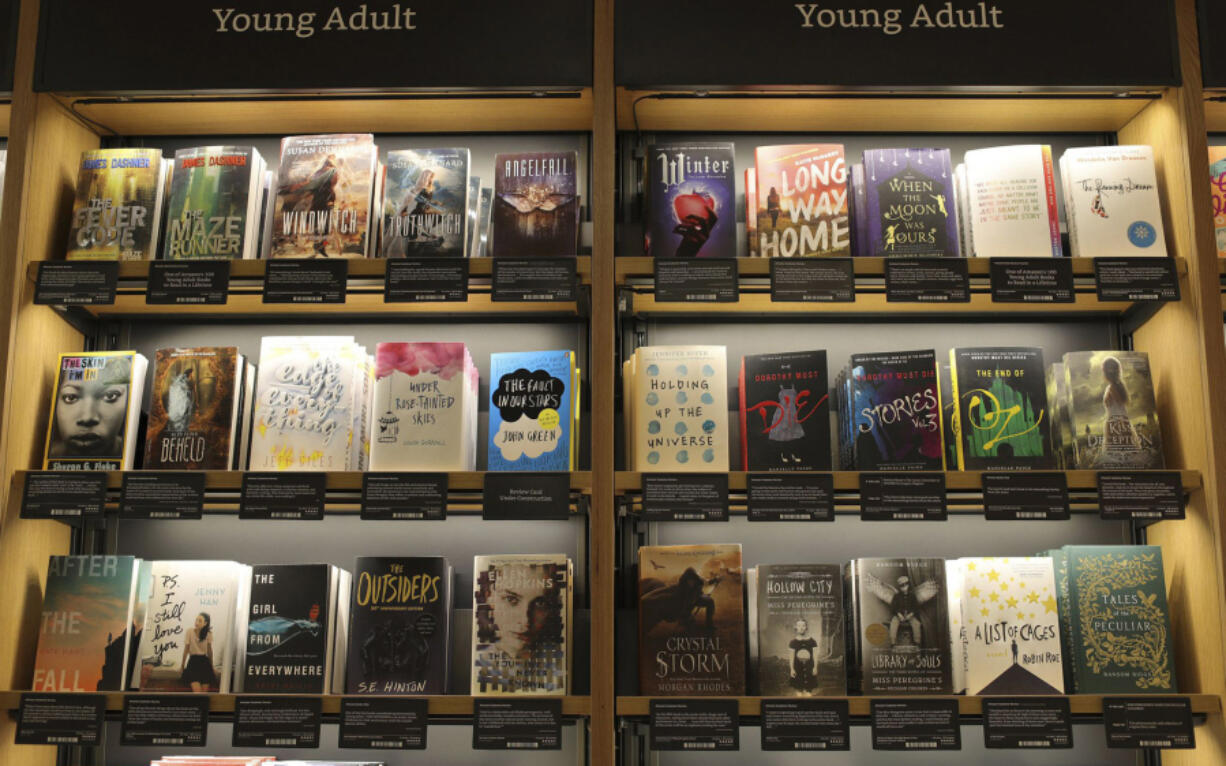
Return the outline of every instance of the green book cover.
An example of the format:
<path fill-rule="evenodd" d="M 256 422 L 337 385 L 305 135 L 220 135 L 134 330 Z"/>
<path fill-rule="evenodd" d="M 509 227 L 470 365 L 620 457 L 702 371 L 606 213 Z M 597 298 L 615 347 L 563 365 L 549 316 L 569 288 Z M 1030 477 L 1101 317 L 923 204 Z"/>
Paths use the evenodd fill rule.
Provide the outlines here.
<path fill-rule="evenodd" d="M 259 196 L 257 192 L 261 163 L 257 150 L 248 146 L 208 146 L 180 149 L 175 154 L 168 201 L 167 228 L 162 257 L 167 260 L 237 259 L 256 256 L 252 248 L 257 245 Z"/>
<path fill-rule="evenodd" d="M 958 435 L 958 470 L 1011 470 L 1050 469 L 1055 467 L 1050 435 L 1051 419 L 1048 409 L 1042 350 L 1037 348 L 968 348 L 951 350 L 952 396 L 956 404 L 954 428 Z"/>
<path fill-rule="evenodd" d="M 1075 659 L 1072 669 L 1075 693 L 1092 694 L 1172 693 L 1177 691 L 1172 655 L 1169 619 L 1160 547 L 1152 546 L 1065 546 L 1071 613 L 1071 642 Z"/>
<path fill-rule="evenodd" d="M 1069 600 L 1068 558 L 1064 550 L 1058 549 L 1051 549 L 1038 554 L 1052 559 L 1061 637 L 1061 650 L 1063 659 L 1064 685 L 1066 693 L 1074 693 L 1074 669 L 1077 657 L 1071 646 L 1071 608 Z"/>

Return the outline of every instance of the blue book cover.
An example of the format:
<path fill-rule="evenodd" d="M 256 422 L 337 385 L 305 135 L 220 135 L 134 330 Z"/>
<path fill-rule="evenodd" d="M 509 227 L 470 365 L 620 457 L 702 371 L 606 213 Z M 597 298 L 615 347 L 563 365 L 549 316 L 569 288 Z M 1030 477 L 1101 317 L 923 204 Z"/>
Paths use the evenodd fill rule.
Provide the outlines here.
<path fill-rule="evenodd" d="M 957 217 L 950 153 L 948 149 L 922 148 L 866 150 L 862 156 L 867 219 L 863 230 L 868 238 L 868 250 L 862 254 L 873 256 L 897 256 L 956 257 L 960 255 Z"/>
<path fill-rule="evenodd" d="M 572 384 L 574 365 L 574 352 L 568 350 L 491 353 L 488 463 L 487 471 L 570 471 L 572 450 Z"/>
<path fill-rule="evenodd" d="M 465 256 L 470 152 L 467 148 L 432 149 L 389 151 L 386 159 L 382 219 L 382 256 L 387 258 L 408 257 Z"/>
<path fill-rule="evenodd" d="M 736 235 L 734 145 L 730 143 L 668 143 L 649 146 L 648 155 L 648 209 L 647 232 L 648 252 L 653 257 L 736 257 Z"/>

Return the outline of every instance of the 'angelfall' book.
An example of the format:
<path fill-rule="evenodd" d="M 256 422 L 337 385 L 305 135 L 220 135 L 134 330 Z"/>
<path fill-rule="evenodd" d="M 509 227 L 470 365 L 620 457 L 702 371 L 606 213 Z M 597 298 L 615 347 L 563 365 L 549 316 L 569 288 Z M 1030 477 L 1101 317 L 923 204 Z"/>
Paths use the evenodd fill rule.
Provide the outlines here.
<path fill-rule="evenodd" d="M 958 222 L 950 154 L 947 148 L 867 149 L 863 155 L 863 170 L 867 211 L 866 233 L 870 239 L 868 256 L 959 256 Z"/>
<path fill-rule="evenodd" d="M 855 659 L 849 662 L 850 688 L 862 694 L 949 694 L 952 690 L 952 660 L 944 561 L 940 559 L 897 558 L 893 559 L 854 559 L 846 567 L 846 580 L 848 628 Z"/>
<path fill-rule="evenodd" d="M 1055 467 L 1050 435 L 1051 421 L 1047 402 L 1045 373 L 1042 350 L 1038 348 L 968 348 L 951 350 L 952 394 L 957 404 L 954 414 L 958 435 L 958 470 L 1010 470 L 1049 469 Z"/>
<path fill-rule="evenodd" d="M 169 470 L 228 470 L 233 467 L 241 436 L 240 419 L 248 370 L 245 360 L 236 347 L 160 348 L 156 354 L 146 437 L 143 468 Z"/>
<path fill-rule="evenodd" d="M 761 565 L 757 569 L 758 692 L 763 696 L 797 696 L 842 695 L 846 693 L 846 680 L 842 570 L 839 565 L 798 564 L 794 565 Z"/>
<path fill-rule="evenodd" d="M 371 134 L 336 134 L 332 135 L 290 136 L 282 139 L 274 209 L 272 258 L 363 257 L 368 254 L 372 217 L 372 200 L 379 152 Z"/>
<path fill-rule="evenodd" d="M 745 623 L 742 594 L 743 576 L 740 544 L 715 544 L 711 545 L 651 546 L 639 548 L 639 664 L 640 694 L 650 696 L 734 696 L 745 694 Z"/>
<path fill-rule="evenodd" d="M 164 162 L 161 150 L 154 148 L 116 148 L 91 150 L 81 154 L 67 254 L 69 260 L 138 260 L 155 258 L 157 248 L 168 163 Z"/>
<path fill-rule="evenodd" d="M 1065 353 L 1063 362 L 1074 456 L 1076 468 L 1098 470 L 1160 469 L 1164 467 L 1162 442 L 1148 357 L 1144 351 L 1087 351 Z"/>
<path fill-rule="evenodd" d="M 241 669 L 242 677 L 240 691 L 248 693 L 285 693 L 328 694 L 337 624 L 337 593 L 342 580 L 339 570 L 327 564 L 252 566 L 249 605 L 246 611 L 245 640 L 245 660 Z"/>
<path fill-rule="evenodd" d="M 852 434 L 855 469 L 873 471 L 896 470 L 939 470 L 943 469 L 941 416 L 935 352 L 931 350 L 873 353 L 852 355 L 850 363 Z"/>
<path fill-rule="evenodd" d="M 748 471 L 825 471 L 831 468 L 828 378 L 825 351 L 817 350 L 742 356 L 739 384 L 741 444 L 741 469 Z"/>
<path fill-rule="evenodd" d="M 492 219 L 493 244 L 492 256 L 499 257 L 567 256 L 575 254 L 577 249 L 579 205 L 576 177 L 577 153 L 572 151 L 496 155 L 494 164 L 495 174 Z"/>
<path fill-rule="evenodd" d="M 258 257 L 262 230 L 261 208 L 264 160 L 253 146 L 207 146 L 176 150 L 167 201 L 167 231 L 162 253 L 165 260 L 218 259 L 250 259 Z"/>
<path fill-rule="evenodd" d="M 446 694 L 450 658 L 452 587 L 452 569 L 445 557 L 363 557 L 357 559 L 354 570 L 346 690 L 348 694 L 395 695 Z"/>
<path fill-rule="evenodd" d="M 730 143 L 667 143 L 650 146 L 648 150 L 647 231 L 648 253 L 654 257 L 680 258 L 697 257 L 736 257 L 736 235 L 734 145 Z"/>
<path fill-rule="evenodd" d="M 470 152 L 468 148 L 431 149 L 389 151 L 386 156 L 382 206 L 381 256 L 386 258 L 409 257 L 464 257 L 467 240 L 467 222 Z"/>

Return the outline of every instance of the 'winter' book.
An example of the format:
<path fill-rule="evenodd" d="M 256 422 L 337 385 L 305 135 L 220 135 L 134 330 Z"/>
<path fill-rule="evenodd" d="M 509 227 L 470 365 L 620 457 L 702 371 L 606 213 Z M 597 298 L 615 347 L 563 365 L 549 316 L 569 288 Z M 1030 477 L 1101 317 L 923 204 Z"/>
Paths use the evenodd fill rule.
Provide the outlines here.
<path fill-rule="evenodd" d="M 571 609 L 573 572 L 570 560 L 563 554 L 513 554 L 474 557 L 471 694 L 486 696 L 519 695 L 565 695 L 570 687 Z"/>
<path fill-rule="evenodd" d="M 157 350 L 148 419 L 143 468 L 170 470 L 230 470 L 239 452 L 242 432 L 240 415 L 244 404 L 244 389 L 250 373 L 245 360 L 236 347 L 199 347 L 195 348 L 166 348 Z"/>
<path fill-rule="evenodd" d="M 636 471 L 728 471 L 729 463 L 726 351 L 724 346 L 657 346 L 636 348 L 633 363 L 631 406 L 634 442 L 631 447 Z"/>
<path fill-rule="evenodd" d="M 972 150 L 965 153 L 967 211 L 973 255 L 981 257 L 1021 257 L 1062 256 L 1051 149 L 1049 145 L 1019 145 Z"/>
<path fill-rule="evenodd" d="M 742 358 L 739 383 L 741 447 L 741 469 L 749 471 L 828 471 L 831 467 L 828 381 L 825 351 L 816 350 L 746 356 Z"/>
<path fill-rule="evenodd" d="M 1008 470 L 1049 469 L 1055 467 L 1050 435 L 1051 421 L 1047 400 L 1042 350 L 1037 348 L 971 348 L 951 349 L 952 395 L 957 404 L 954 414 L 958 436 L 958 470 Z"/>
<path fill-rule="evenodd" d="M 875 256 L 959 256 L 958 224 L 950 153 L 948 149 L 910 148 L 906 149 L 870 149 L 863 153 L 863 168 L 869 248 L 864 254 Z"/>
<path fill-rule="evenodd" d="M 361 257 L 368 255 L 372 218 L 371 213 L 378 153 L 371 134 L 336 134 L 331 135 L 291 136 L 282 139 L 273 216 L 273 244 L 270 256 L 274 258 Z"/>
<path fill-rule="evenodd" d="M 1095 470 L 1119 470 L 1160 469 L 1164 467 L 1162 444 L 1148 356 L 1145 352 L 1127 351 L 1088 351 L 1066 353 L 1063 361 L 1069 399 L 1068 408 L 1076 467 Z"/>
<path fill-rule="evenodd" d="M 648 203 L 647 230 L 648 252 L 652 257 L 715 257 L 736 258 L 736 235 L 734 151 L 733 143 L 664 143 L 650 146 L 648 150 Z"/>
<path fill-rule="evenodd" d="M 162 258 L 169 260 L 214 259 L 249 259 L 258 257 L 262 231 L 261 209 L 264 160 L 253 146 L 207 146 L 176 150 L 167 203 L 167 228 Z"/>
<path fill-rule="evenodd" d="M 577 374 L 574 351 L 559 351 L 491 353 L 488 467 L 489 471 L 570 471 L 574 466 L 573 432 L 577 410 Z"/>
<path fill-rule="evenodd" d="M 756 167 L 758 255 L 762 257 L 785 257 L 831 255 L 850 256 L 850 226 L 847 185 L 848 170 L 844 158 L 844 147 L 840 144 L 794 144 L 757 147 L 755 154 Z"/>
<path fill-rule="evenodd" d="M 385 160 L 382 211 L 381 254 L 385 258 L 408 257 L 463 257 L 467 240 L 467 221 L 470 153 L 468 148 L 432 149 L 389 151 Z"/>
<path fill-rule="evenodd" d="M 164 194 L 166 169 L 161 150 L 154 148 L 117 148 L 90 150 L 81 154 L 67 254 L 69 260 L 132 260 L 153 259 L 156 255 Z"/>
<path fill-rule="evenodd" d="M 107 351 L 60 354 L 45 447 L 43 468 L 47 470 L 78 470 L 97 471 L 133 469 L 147 362 L 144 356 L 134 351 Z"/>
<path fill-rule="evenodd" d="M 1066 150 L 1060 160 L 1071 249 L 1073 257 L 1115 257 L 1132 255 L 1158 257 L 1167 256 L 1152 146 L 1133 146 L 1074 147 Z"/>
<path fill-rule="evenodd" d="M 757 647 L 759 694 L 763 696 L 796 696 L 841 695 L 846 694 L 846 679 L 842 569 L 837 564 L 759 565 L 756 577 Z"/>
<path fill-rule="evenodd" d="M 896 470 L 939 470 L 943 469 L 941 414 L 935 352 L 930 350 L 853 354 L 849 363 L 851 434 L 855 469 L 873 471 Z"/>
<path fill-rule="evenodd" d="M 577 153 L 572 151 L 516 154 L 496 154 L 495 160 L 494 200 L 492 214 L 492 256 L 519 257 L 575 255 L 577 249 L 579 205 L 576 177 Z"/>

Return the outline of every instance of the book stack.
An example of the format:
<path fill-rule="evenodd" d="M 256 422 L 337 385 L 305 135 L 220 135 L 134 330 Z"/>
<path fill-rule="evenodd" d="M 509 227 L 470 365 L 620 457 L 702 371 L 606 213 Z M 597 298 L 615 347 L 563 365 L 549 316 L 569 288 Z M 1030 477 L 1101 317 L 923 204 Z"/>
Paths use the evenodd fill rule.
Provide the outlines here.
<path fill-rule="evenodd" d="M 728 143 L 673 143 L 654 144 L 648 149 L 647 174 L 647 253 L 654 257 L 678 258 L 699 257 L 736 257 L 734 144 Z"/>
<path fill-rule="evenodd" d="M 838 376 L 835 387 L 839 417 L 839 462 L 843 470 L 887 471 L 892 470 L 940 470 L 944 468 L 940 401 L 938 388 L 936 354 L 931 350 L 854 354 Z"/>
<path fill-rule="evenodd" d="M 180 149 L 175 153 L 167 203 L 166 236 L 161 256 L 167 260 L 226 259 L 252 259 L 258 257 L 263 233 L 264 182 L 266 167 L 264 159 L 253 146 L 209 146 Z"/>
<path fill-rule="evenodd" d="M 1072 257 L 1116 257 L 1134 255 L 1164 258 L 1167 254 L 1152 146 L 1104 146 L 1067 149 L 1059 160 Z"/>
<path fill-rule="evenodd" d="M 863 163 L 853 168 L 852 178 L 858 183 L 852 198 L 859 201 L 856 218 L 857 233 L 865 239 L 855 254 L 866 256 L 958 257 L 962 252 L 958 234 L 959 222 L 953 173 L 949 149 L 925 148 L 873 149 L 863 152 Z"/>
<path fill-rule="evenodd" d="M 291 136 L 282 139 L 272 216 L 272 243 L 268 258 L 365 257 L 372 255 L 374 202 L 383 198 L 378 186 L 384 175 L 379 171 L 378 149 L 371 134 L 334 134 L 327 135 Z"/>
<path fill-rule="evenodd" d="M 470 151 L 466 148 L 430 149 L 389 151 L 383 166 L 384 178 L 383 184 L 380 255 L 385 258 L 464 257 L 470 236 L 469 213 Z"/>
<path fill-rule="evenodd" d="M 97 471 L 129 470 L 135 467 L 136 446 L 147 362 L 144 356 L 134 351 L 105 351 L 60 354 L 54 387 L 42 467 L 46 470 L 74 470 Z"/>
<path fill-rule="evenodd" d="M 950 350 L 954 430 L 957 440 L 957 470 L 1020 470 L 1056 468 L 1050 433 L 1052 418 L 1049 412 L 1042 350 L 1037 348 L 969 348 Z"/>
<path fill-rule="evenodd" d="M 965 178 L 962 195 L 966 222 L 967 253 L 979 257 L 1020 257 L 1063 256 L 1056 202 L 1057 196 L 1050 145 L 1018 145 L 972 150 L 965 153 L 964 168 L 957 169 L 957 175 Z"/>
<path fill-rule="evenodd" d="M 793 144 L 757 147 L 755 151 L 757 255 L 762 257 L 837 256 L 850 255 L 851 240 L 847 183 L 848 174 L 842 144 Z"/>
<path fill-rule="evenodd" d="M 577 152 L 545 152 L 496 155 L 492 205 L 492 255 L 496 257 L 567 256 L 576 254 L 578 242 L 579 200 L 577 189 Z"/>
<path fill-rule="evenodd" d="M 169 164 L 163 161 L 161 150 L 149 148 L 92 149 L 81 154 L 67 253 L 68 260 L 146 260 L 154 258 L 157 251 L 166 181 Z"/>
<path fill-rule="evenodd" d="M 1127 351 L 1085 351 L 1065 353 L 1061 362 L 1049 366 L 1049 389 L 1054 390 L 1056 398 L 1050 405 L 1056 415 L 1052 435 L 1054 451 L 1062 457 L 1068 469 L 1115 470 L 1160 469 L 1164 467 L 1162 441 L 1148 356 L 1145 352 Z"/>
<path fill-rule="evenodd" d="M 825 471 L 831 468 L 828 383 L 825 351 L 815 350 L 744 356 L 741 362 L 739 381 L 739 402 L 741 449 L 741 471 Z"/>

